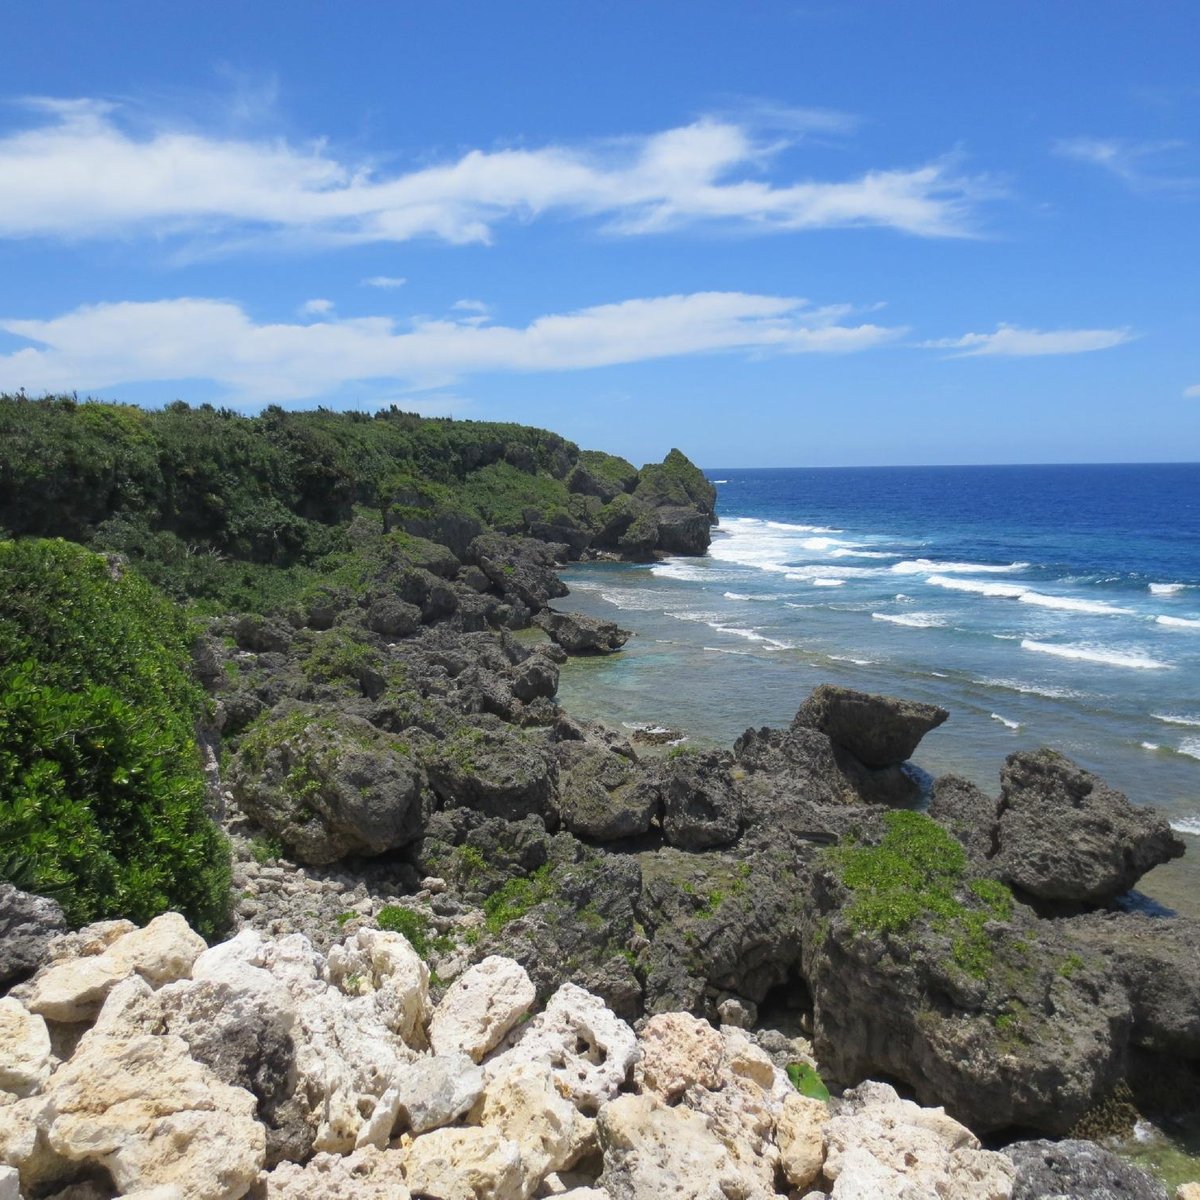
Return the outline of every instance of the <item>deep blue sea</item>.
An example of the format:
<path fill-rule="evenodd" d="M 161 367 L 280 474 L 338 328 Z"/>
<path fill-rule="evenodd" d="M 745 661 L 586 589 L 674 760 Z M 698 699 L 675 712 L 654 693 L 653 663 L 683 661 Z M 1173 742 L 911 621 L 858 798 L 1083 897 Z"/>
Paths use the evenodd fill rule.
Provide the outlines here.
<path fill-rule="evenodd" d="M 1019 748 L 1050 744 L 1098 773 L 1138 802 L 1162 805 L 1178 830 L 1200 835 L 1200 464 L 748 470 L 712 470 L 720 519 L 708 556 L 641 566 L 598 564 L 572 568 L 565 576 L 573 594 L 558 604 L 615 619 L 637 635 L 618 656 L 564 667 L 560 696 L 569 709 L 620 723 L 669 725 L 694 739 L 727 744 L 748 726 L 787 723 L 810 688 L 825 681 L 937 703 L 951 710 L 951 720 L 924 740 L 915 761 L 932 775 L 955 769 L 995 792 L 1004 756 Z"/>

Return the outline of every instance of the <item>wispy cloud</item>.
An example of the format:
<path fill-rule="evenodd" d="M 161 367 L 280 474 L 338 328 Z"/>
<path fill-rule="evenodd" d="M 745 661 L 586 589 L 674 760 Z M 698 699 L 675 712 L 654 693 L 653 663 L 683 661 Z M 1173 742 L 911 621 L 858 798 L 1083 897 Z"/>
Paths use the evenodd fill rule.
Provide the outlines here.
<path fill-rule="evenodd" d="M 1188 173 L 1184 161 L 1190 146 L 1182 140 L 1141 141 L 1119 138 L 1078 137 L 1056 141 L 1052 148 L 1056 154 L 1103 169 L 1137 191 L 1190 191 L 1200 186 L 1200 177 Z"/>
<path fill-rule="evenodd" d="M 1001 324 L 994 333 L 968 333 L 956 338 L 935 339 L 921 343 L 924 348 L 958 351 L 957 357 L 992 356 L 1025 357 L 1084 353 L 1111 348 L 1129 341 L 1135 336 L 1129 328 L 1099 329 L 1069 329 L 1045 331 L 1027 329 Z"/>
<path fill-rule="evenodd" d="M 361 286 L 365 286 L 382 289 L 394 289 L 404 286 L 407 282 L 407 277 L 376 275 L 360 280 Z"/>
<path fill-rule="evenodd" d="M 973 233 L 979 202 L 992 192 L 982 180 L 965 177 L 950 158 L 905 168 L 873 170 L 849 180 L 823 181 L 765 178 L 788 138 L 759 139 L 751 121 L 709 118 L 660 132 L 585 145 L 552 145 L 530 149 L 473 149 L 450 161 L 398 174 L 338 155 L 326 144 L 211 136 L 161 125 L 137 130 L 124 109 L 92 99 L 30 101 L 39 120 L 0 139 L 0 236 L 73 239 L 149 233 L 239 244 L 252 229 L 293 242 L 370 243 L 429 237 L 453 243 L 489 242 L 504 222 L 554 216 L 595 220 L 614 235 L 648 234 L 698 224 L 719 224 L 750 232 L 862 226 L 883 227 L 923 237 L 960 237 Z"/>
<path fill-rule="evenodd" d="M 678 356 L 735 351 L 788 353 L 861 351 L 900 337 L 904 329 L 847 323 L 848 306 L 815 307 L 798 298 L 730 292 L 705 292 L 631 300 L 538 318 L 522 328 L 483 324 L 478 318 L 419 320 L 404 327 L 388 317 L 259 324 L 233 302 L 192 298 L 84 307 L 50 320 L 0 320 L 0 329 L 35 344 L 0 357 L 0 390 L 45 391 L 106 388 L 125 383 L 189 379 L 212 381 L 250 402 L 301 400 L 328 395 L 348 383 L 383 380 L 409 387 L 445 387 L 456 378 L 484 372 L 564 371 Z"/>
<path fill-rule="evenodd" d="M 1183 391 L 1183 396 L 1186 398 L 1200 398 L 1200 384 L 1197 384 L 1186 387 Z"/>
<path fill-rule="evenodd" d="M 326 315 L 332 312 L 335 306 L 332 300 L 324 298 L 314 298 L 307 301 L 302 305 L 300 310 L 303 315 Z"/>

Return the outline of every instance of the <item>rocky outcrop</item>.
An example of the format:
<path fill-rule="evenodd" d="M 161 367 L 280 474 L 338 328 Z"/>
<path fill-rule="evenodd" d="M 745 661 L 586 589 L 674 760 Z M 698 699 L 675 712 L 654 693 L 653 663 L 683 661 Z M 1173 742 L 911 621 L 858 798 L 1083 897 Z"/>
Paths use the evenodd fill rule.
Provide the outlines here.
<path fill-rule="evenodd" d="M 23 892 L 9 883 L 0 881 L 0 989 L 31 974 L 40 962 L 51 940 L 66 930 L 66 921 L 60 906 L 53 900 Z"/>
<path fill-rule="evenodd" d="M 1011 1200 L 1044 1200 L 1048 1197 L 1063 1197 L 1069 1200 L 1167 1200 L 1168 1193 L 1164 1186 L 1145 1172 L 1092 1142 L 1073 1140 L 1055 1142 L 1040 1140 L 1014 1143 L 1002 1152 L 1016 1167 Z"/>
<path fill-rule="evenodd" d="M 1152 808 L 1135 808 L 1125 797 L 1057 752 L 1046 749 L 1009 756 L 1001 776 L 1001 797 L 993 862 L 999 877 L 1037 900 L 1102 904 L 1131 889 L 1146 871 L 1184 853 L 1184 842 L 1171 829 L 1165 817 Z"/>
<path fill-rule="evenodd" d="M 560 646 L 569 654 L 608 654 L 621 648 L 631 635 L 627 630 L 620 629 L 616 623 L 581 614 L 566 614 L 547 609 L 538 615 L 537 622 L 555 643 Z"/>
<path fill-rule="evenodd" d="M 814 729 L 826 735 L 833 744 L 847 751 L 867 768 L 882 768 L 901 764 L 911 758 L 922 738 L 948 718 L 948 711 L 932 705 L 863 693 L 832 685 L 819 685 L 802 704 L 793 721 L 793 726 Z"/>

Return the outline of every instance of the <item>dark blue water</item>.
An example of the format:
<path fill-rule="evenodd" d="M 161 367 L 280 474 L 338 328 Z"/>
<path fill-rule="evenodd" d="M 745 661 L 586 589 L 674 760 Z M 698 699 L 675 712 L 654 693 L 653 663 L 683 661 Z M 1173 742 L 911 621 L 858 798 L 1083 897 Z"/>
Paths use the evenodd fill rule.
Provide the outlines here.
<path fill-rule="evenodd" d="M 616 618 L 638 635 L 618 657 L 565 670 L 561 695 L 568 706 L 627 723 L 659 723 L 680 728 L 692 737 L 726 743 L 749 725 L 785 723 L 813 685 L 825 681 L 931 701 L 951 709 L 952 719 L 923 742 L 916 761 L 933 773 L 956 769 L 994 791 L 1002 759 L 1014 749 L 1050 744 L 1099 772 L 1137 801 L 1165 806 L 1178 829 L 1200 834 L 1200 465 L 1150 465 L 756 470 L 712 470 L 721 521 L 708 556 L 644 566 L 598 565 L 575 569 L 566 576 L 574 594 L 566 605 Z"/>

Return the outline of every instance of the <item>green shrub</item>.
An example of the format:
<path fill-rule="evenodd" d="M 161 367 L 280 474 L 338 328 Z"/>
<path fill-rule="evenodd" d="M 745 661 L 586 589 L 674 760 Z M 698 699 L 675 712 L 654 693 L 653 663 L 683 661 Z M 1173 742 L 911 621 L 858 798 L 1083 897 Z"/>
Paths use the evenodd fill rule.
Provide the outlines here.
<path fill-rule="evenodd" d="M 73 923 L 121 915 L 142 923 L 170 907 L 182 911 L 199 931 L 209 936 L 223 925 L 228 905 L 229 849 L 222 835 L 204 813 L 204 780 L 194 730 L 205 701 L 189 674 L 192 631 L 180 611 L 142 579 L 77 546 L 62 542 L 0 542 L 0 841 L 13 850 L 37 890 L 54 890 Z"/>
<path fill-rule="evenodd" d="M 375 919 L 380 930 L 399 933 L 405 937 L 420 957 L 426 958 L 431 948 L 429 933 L 430 922 L 426 915 L 400 905 L 389 905 L 382 908 Z"/>
<path fill-rule="evenodd" d="M 553 890 L 551 881 L 552 869 L 547 863 L 527 876 L 511 878 L 484 901 L 485 923 L 489 932 L 497 933 L 512 921 L 524 916 L 535 905 L 549 898 Z"/>

